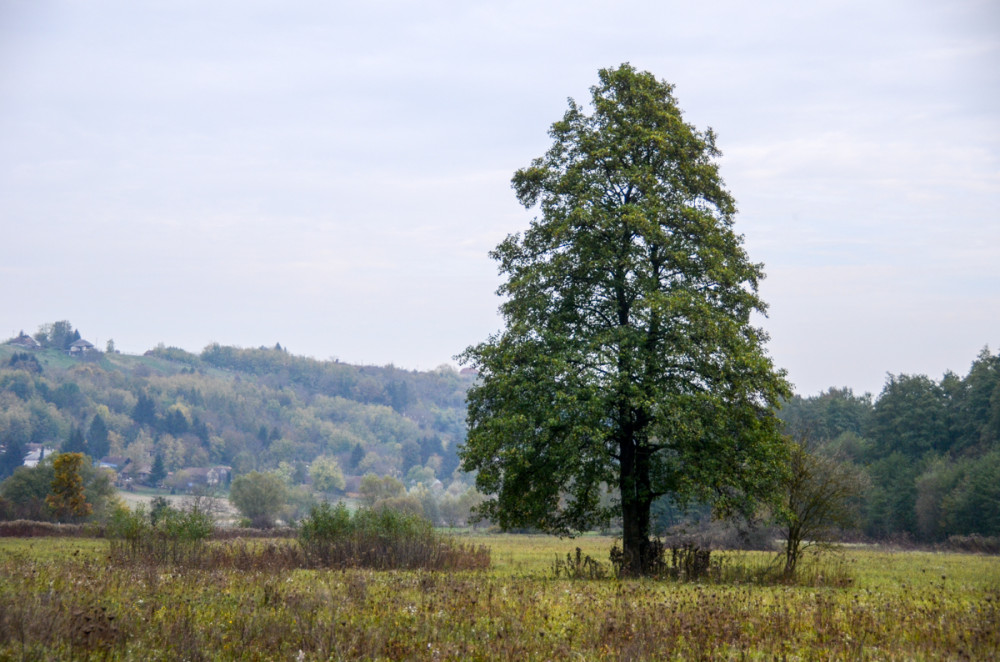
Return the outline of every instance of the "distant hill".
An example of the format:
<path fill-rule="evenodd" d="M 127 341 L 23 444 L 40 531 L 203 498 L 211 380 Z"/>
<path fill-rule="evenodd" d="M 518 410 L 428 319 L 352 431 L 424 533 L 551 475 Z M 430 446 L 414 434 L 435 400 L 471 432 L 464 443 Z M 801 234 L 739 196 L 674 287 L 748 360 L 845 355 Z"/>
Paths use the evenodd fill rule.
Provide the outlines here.
<path fill-rule="evenodd" d="M 458 466 L 457 451 L 465 436 L 465 394 L 475 377 L 446 367 L 430 372 L 405 371 L 392 367 L 359 366 L 295 356 L 279 347 L 251 349 L 211 344 L 200 355 L 162 345 L 140 356 L 60 347 L 31 347 L 9 342 L 0 346 L 0 445 L 4 449 L 39 444 L 52 448 L 81 444 L 91 456 L 115 458 L 133 473 L 148 472 L 159 455 L 166 471 L 217 466 L 231 466 L 233 474 L 280 468 L 302 475 L 309 463 L 323 455 L 335 457 L 348 478 L 368 472 L 448 484 Z"/>

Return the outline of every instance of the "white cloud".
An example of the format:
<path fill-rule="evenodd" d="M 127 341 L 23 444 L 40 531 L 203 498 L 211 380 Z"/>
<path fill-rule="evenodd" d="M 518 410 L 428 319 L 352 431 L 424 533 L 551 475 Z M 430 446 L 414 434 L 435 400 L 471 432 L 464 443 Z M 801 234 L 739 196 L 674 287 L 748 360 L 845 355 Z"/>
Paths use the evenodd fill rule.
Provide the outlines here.
<path fill-rule="evenodd" d="M 741 208 L 737 229 L 745 233 L 751 257 L 766 263 L 773 353 L 809 391 L 836 384 L 872 388 L 886 371 L 961 370 L 1000 325 L 1000 221 L 1000 12 L 990 2 L 706 3 L 688 8 L 650 2 L 364 3 L 358 4 L 239 2 L 138 4 L 111 0 L 91 3 L 8 3 L 0 7 L 0 229 L 17 240 L 0 242 L 0 333 L 68 317 L 88 336 L 114 337 L 121 348 L 139 352 L 160 341 L 197 350 L 210 340 L 252 345 L 280 342 L 309 355 L 431 368 L 497 328 L 496 267 L 485 254 L 508 233 L 524 229 L 532 214 L 519 208 L 508 186 L 511 173 L 547 149 L 546 129 L 564 112 L 566 96 L 584 101 L 598 69 L 627 60 L 673 82 L 689 122 L 718 130 L 724 175 Z"/>

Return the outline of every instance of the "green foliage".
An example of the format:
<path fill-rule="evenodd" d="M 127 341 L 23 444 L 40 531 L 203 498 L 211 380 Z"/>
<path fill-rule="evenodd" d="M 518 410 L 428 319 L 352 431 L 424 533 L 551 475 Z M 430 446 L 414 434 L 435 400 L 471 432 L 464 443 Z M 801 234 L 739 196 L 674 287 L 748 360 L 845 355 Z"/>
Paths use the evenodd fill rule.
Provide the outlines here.
<path fill-rule="evenodd" d="M 230 488 L 230 501 L 250 523 L 254 528 L 271 528 L 287 503 L 288 493 L 284 481 L 276 474 L 253 471 L 245 475 L 234 478 Z"/>
<path fill-rule="evenodd" d="M 492 496 L 482 510 L 503 527 L 531 526 L 562 534 L 585 530 L 614 516 L 613 503 L 604 499 L 610 484 L 618 491 L 628 569 L 642 573 L 650 546 L 650 506 L 659 495 L 670 494 L 680 503 L 711 502 L 721 511 L 749 508 L 754 501 L 770 498 L 781 475 L 783 446 L 772 410 L 789 388 L 764 351 L 765 333 L 751 324 L 751 316 L 766 309 L 757 292 L 763 269 L 749 260 L 733 227 L 735 206 L 718 173 L 715 135 L 685 123 L 668 84 L 626 65 L 600 71 L 600 83 L 592 89 L 592 115 L 571 100 L 566 115 L 549 129 L 554 143 L 547 153 L 513 176 L 517 199 L 527 208 L 538 205 L 541 215 L 523 235 L 510 236 L 492 252 L 507 280 L 501 288 L 505 331 L 486 342 L 466 350 L 461 359 L 478 370 L 481 380 L 469 391 L 468 440 L 463 453 L 463 469 L 476 472 L 479 489 Z"/>
<path fill-rule="evenodd" d="M 839 454 L 857 464 L 859 470 L 872 478 L 862 498 L 862 529 L 875 538 L 911 538 L 928 542 L 943 541 L 949 537 L 975 534 L 988 536 L 1000 534 L 1000 519 L 994 516 L 992 469 L 994 454 L 1000 450 L 1000 355 L 993 355 L 984 347 L 964 378 L 948 371 L 938 383 L 925 376 L 890 375 L 880 396 L 873 402 L 866 396 L 856 397 L 847 389 L 830 391 L 811 398 L 796 397 L 786 402 L 781 412 L 788 431 L 809 438 L 824 454 Z"/>
<path fill-rule="evenodd" d="M 356 510 L 352 519 L 355 530 L 363 532 L 367 536 L 380 537 L 386 539 L 406 540 L 423 538 L 432 533 L 433 529 L 431 522 L 422 516 L 405 513 L 390 509 L 371 508 Z"/>
<path fill-rule="evenodd" d="M 350 457 L 348 462 L 348 466 L 351 470 L 355 470 L 363 459 L 365 455 L 364 447 L 359 443 L 355 443 L 351 451 Z"/>
<path fill-rule="evenodd" d="M 107 425 L 103 417 L 98 413 L 93 418 L 87 433 L 86 441 L 89 454 L 95 459 L 99 460 L 108 454 L 110 449 L 109 432 Z"/>
<path fill-rule="evenodd" d="M 805 398 L 797 394 L 783 403 L 779 414 L 785 425 L 786 433 L 796 439 L 807 438 L 821 440 L 832 440 L 844 435 L 864 436 L 868 430 L 872 413 L 873 403 L 870 395 L 856 396 L 850 388 L 832 388 L 816 396 Z"/>
<path fill-rule="evenodd" d="M 68 350 L 71 344 L 80 338 L 79 332 L 74 329 L 71 323 L 67 320 L 64 320 L 40 326 L 34 337 L 43 347 L 50 348 L 63 351 Z"/>
<path fill-rule="evenodd" d="M 323 544 L 331 543 L 348 535 L 352 529 L 351 515 L 343 503 L 338 503 L 335 507 L 326 501 L 310 509 L 309 516 L 303 519 L 299 525 L 299 539 L 304 545 Z"/>
<path fill-rule="evenodd" d="M 404 474 L 408 472 L 415 466 L 418 466 L 421 462 L 421 446 L 417 441 L 409 440 L 402 444 L 401 451 L 401 468 Z"/>
<path fill-rule="evenodd" d="M 13 370 L 21 370 L 29 373 L 38 374 L 42 374 L 42 366 L 34 355 L 26 352 L 18 352 L 13 354 L 7 362 L 7 366 Z"/>
<path fill-rule="evenodd" d="M 946 374 L 941 383 L 941 388 L 945 395 L 949 429 L 951 452 L 969 455 L 982 455 L 1000 447 L 1000 352 L 995 356 L 991 355 L 988 348 L 984 348 L 973 363 L 967 376 L 962 379 L 951 373 Z"/>
<path fill-rule="evenodd" d="M 305 517 L 312 508 L 319 503 L 315 492 L 307 486 L 303 485 L 287 486 L 286 501 L 285 507 L 281 509 L 281 517 L 290 523 L 295 522 Z"/>
<path fill-rule="evenodd" d="M 88 454 L 88 449 L 86 440 L 81 429 L 75 426 L 73 426 L 67 439 L 62 445 L 60 449 L 61 453 L 71 453 Z"/>
<path fill-rule="evenodd" d="M 131 413 L 132 418 L 138 425 L 155 425 L 156 421 L 156 406 L 154 400 L 145 392 L 140 392 L 138 396 L 136 403 Z"/>
<path fill-rule="evenodd" d="M 205 552 L 205 542 L 213 533 L 214 523 L 210 514 L 198 508 L 179 510 L 172 507 L 164 499 L 153 504 L 153 508 L 148 514 L 142 506 L 133 511 L 120 506 L 113 511 L 106 530 L 106 535 L 111 541 L 111 556 L 114 561 L 120 563 L 140 563 L 156 565 L 169 563 L 176 564 L 197 562 Z"/>
<path fill-rule="evenodd" d="M 415 494 L 403 494 L 399 496 L 382 499 L 375 503 L 373 507 L 374 510 L 389 510 L 417 517 L 425 517 L 425 511 L 421 501 Z"/>
<path fill-rule="evenodd" d="M 440 476 L 449 477 L 457 465 L 457 449 L 465 434 L 463 419 L 465 391 L 472 378 L 453 371 L 409 372 L 389 367 L 363 367 L 304 359 L 273 350 L 219 350 L 242 358 L 223 371 L 195 355 L 160 347 L 142 356 L 103 354 L 93 362 L 82 363 L 55 349 L 34 350 L 30 355 L 45 372 L 26 372 L 21 359 L 10 365 L 12 356 L 23 353 L 16 345 L 0 345 L 0 453 L 9 448 L 7 474 L 19 464 L 14 446 L 68 439 L 74 427 L 85 431 L 86 451 L 95 458 L 109 456 L 131 459 L 129 466 L 118 466 L 123 478 L 137 480 L 159 453 L 164 459 L 164 471 L 229 465 L 235 474 L 272 470 L 283 462 L 306 468 L 319 456 L 332 457 L 347 474 L 359 475 L 369 470 L 391 475 L 401 470 L 400 446 L 420 444 L 422 465 L 431 460 Z M 433 451 L 424 458 L 423 439 L 434 439 Z M 276 356 L 276 360 L 260 364 L 256 358 Z M 390 407 L 394 398 L 405 414 Z M 266 442 L 257 434 L 263 428 Z"/>
<path fill-rule="evenodd" d="M 148 355 L 165 359 L 173 362 L 186 364 L 193 367 L 197 367 L 201 364 L 199 356 L 176 347 L 167 347 L 161 343 L 156 347 L 148 352 Z"/>
<path fill-rule="evenodd" d="M 948 429 L 947 410 L 943 393 L 940 386 L 925 376 L 890 375 L 874 409 L 869 433 L 875 442 L 875 453 L 882 458 L 896 451 L 910 457 L 919 457 L 929 452 L 946 450 L 948 443 Z"/>
<path fill-rule="evenodd" d="M 11 393 L 25 401 L 31 400 L 35 393 L 35 383 L 30 374 L 19 368 L 13 368 L 13 372 L 5 372 L 0 379 L 0 391 Z"/>
<path fill-rule="evenodd" d="M 803 552 L 808 546 L 829 540 L 837 529 L 850 529 L 857 525 L 860 495 L 867 489 L 867 476 L 859 471 L 857 467 L 839 458 L 828 456 L 810 446 L 807 440 L 790 441 L 789 469 L 784 485 L 784 501 L 778 515 L 785 541 L 785 576 L 794 575 Z"/>
<path fill-rule="evenodd" d="M 11 475 L 17 468 L 22 466 L 26 451 L 25 443 L 21 439 L 11 436 L 5 441 L 4 450 L 0 454 L 0 481 Z"/>
<path fill-rule="evenodd" d="M 902 532 L 909 533 L 916 531 L 916 481 L 921 472 L 921 467 L 899 452 L 894 452 L 888 456 L 872 463 L 867 468 L 872 481 L 872 486 L 865 499 L 865 519 L 866 533 L 878 539 L 885 539 Z"/>
<path fill-rule="evenodd" d="M 346 485 L 343 474 L 340 467 L 335 458 L 328 456 L 320 456 L 313 461 L 309 468 L 309 475 L 315 489 L 321 492 L 328 493 L 343 491 Z"/>
<path fill-rule="evenodd" d="M 157 452 L 152 463 L 148 480 L 151 486 L 158 487 L 167 476 L 167 472 L 165 466 L 164 456 L 161 452 Z"/>
<path fill-rule="evenodd" d="M 445 524 L 453 527 L 470 525 L 476 523 L 474 513 L 485 498 L 473 487 L 466 487 L 459 483 L 454 483 L 439 502 L 439 514 Z"/>
<path fill-rule="evenodd" d="M 140 504 L 134 511 L 124 507 L 115 508 L 108 523 L 106 533 L 109 538 L 131 542 L 138 541 L 152 529 L 152 525 L 143 508 Z"/>
<path fill-rule="evenodd" d="M 946 534 L 978 534 L 984 536 L 996 536 L 1000 530 L 1000 448 L 985 455 L 976 462 L 967 464 L 952 490 L 942 498 L 941 516 Z"/>
<path fill-rule="evenodd" d="M 362 501 L 365 505 L 371 507 L 380 502 L 389 499 L 401 497 L 405 492 L 405 485 L 397 479 L 391 476 L 387 476 L 379 477 L 370 473 L 362 477 L 360 484 L 359 491 Z"/>
<path fill-rule="evenodd" d="M 161 513 L 156 525 L 168 539 L 190 541 L 207 540 L 214 530 L 214 522 L 209 514 L 198 509 L 180 510 L 171 508 Z"/>
<path fill-rule="evenodd" d="M 44 462 L 32 468 L 22 466 L 17 468 L 10 477 L 0 483 L 0 495 L 9 505 L 11 511 L 8 516 L 13 519 L 52 520 L 52 515 L 45 501 L 49 493 L 54 476 L 54 470 L 51 462 Z"/>
<path fill-rule="evenodd" d="M 472 378 L 448 369 L 422 373 L 279 356 L 246 372 L 237 367 L 219 369 L 193 354 L 154 350 L 148 356 L 102 355 L 95 362 L 81 363 L 57 349 L 25 351 L 14 345 L 0 345 L 0 480 L 20 473 L 11 484 L 12 499 L 4 498 L 4 517 L 53 518 L 45 503 L 52 478 L 51 462 L 35 470 L 20 466 L 31 444 L 59 445 L 76 428 L 86 431 L 86 450 L 92 457 L 119 456 L 131 461 L 118 467 L 122 479 L 139 477 L 160 454 L 177 479 L 177 490 L 201 482 L 206 467 L 228 464 L 236 474 L 277 469 L 281 462 L 305 469 L 320 455 L 335 458 L 352 487 L 365 471 L 406 477 L 408 484 L 431 483 L 428 471 L 444 481 L 446 492 L 434 494 L 442 522 L 466 523 L 469 512 L 457 500 L 469 487 L 453 476 L 457 449 L 464 439 L 464 393 Z M 927 409 L 945 412 L 945 441 L 899 446 L 892 439 L 929 437 L 922 432 L 901 430 L 930 417 L 913 415 L 878 439 L 872 422 L 875 408 L 886 407 L 885 420 L 895 398 L 856 396 L 848 389 L 833 389 L 811 398 L 791 398 L 780 412 L 786 423 L 806 432 L 824 453 L 845 457 L 874 478 L 864 497 L 862 530 L 876 537 L 911 537 L 919 541 L 942 542 L 953 536 L 1000 535 L 986 501 L 977 501 L 979 494 L 989 495 L 988 470 L 988 456 L 1000 447 L 1000 355 L 983 349 L 964 376 L 950 373 L 923 390 L 942 400 Z M 82 467 L 87 501 L 94 507 L 93 521 L 107 517 L 114 492 L 108 475 L 89 466 Z M 703 506 L 683 508 L 672 506 L 652 514 L 673 524 L 703 516 Z M 408 383 L 409 400 L 400 414 L 387 399 L 392 381 Z M 416 458 L 409 441 L 420 445 L 420 463 L 403 475 L 400 449 L 406 443 L 411 460 Z M 147 423 L 137 424 L 131 417 L 142 395 L 153 409 Z M 312 498 L 300 488 L 288 517 L 307 512 Z M 231 350 L 252 363 L 274 355 L 274 350 Z M 23 490 L 26 481 L 42 485 L 38 498 Z M 598 502 L 606 507 L 618 492 L 614 485 Z M 262 426 L 268 434 L 268 448 L 264 448 L 256 435 Z M 100 423 L 107 429 L 107 452 L 94 443 L 104 438 Z M 362 394 L 372 402 L 351 399 Z"/>

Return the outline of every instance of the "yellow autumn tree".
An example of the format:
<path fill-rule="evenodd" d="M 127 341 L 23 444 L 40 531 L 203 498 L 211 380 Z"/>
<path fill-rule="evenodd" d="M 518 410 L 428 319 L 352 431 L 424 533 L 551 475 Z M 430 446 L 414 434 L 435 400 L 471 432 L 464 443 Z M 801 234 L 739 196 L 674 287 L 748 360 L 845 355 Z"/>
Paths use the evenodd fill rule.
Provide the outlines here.
<path fill-rule="evenodd" d="M 62 453 L 53 460 L 54 476 L 51 486 L 51 492 L 46 498 L 46 503 L 58 520 L 81 519 L 92 513 L 92 507 L 86 500 L 84 492 L 84 484 L 80 471 L 84 461 L 84 455 L 80 453 Z"/>

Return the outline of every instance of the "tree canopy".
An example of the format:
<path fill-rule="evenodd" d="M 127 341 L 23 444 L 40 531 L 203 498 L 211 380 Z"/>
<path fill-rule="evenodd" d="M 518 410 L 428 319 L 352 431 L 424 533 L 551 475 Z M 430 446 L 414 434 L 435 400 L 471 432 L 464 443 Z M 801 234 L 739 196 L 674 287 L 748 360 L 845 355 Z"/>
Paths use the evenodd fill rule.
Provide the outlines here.
<path fill-rule="evenodd" d="M 80 473 L 86 457 L 81 453 L 62 453 L 56 457 L 53 463 L 54 475 L 51 485 L 51 492 L 46 498 L 46 503 L 58 519 L 80 519 L 92 513 L 92 506 L 86 500 L 84 489 L 84 480 Z"/>
<path fill-rule="evenodd" d="M 313 483 L 314 488 L 321 492 L 328 493 L 345 490 L 345 480 L 341 469 L 335 458 L 324 455 L 316 458 L 309 467 L 308 473 Z"/>
<path fill-rule="evenodd" d="M 464 469 L 477 472 L 480 490 L 494 495 L 481 509 L 505 527 L 531 526 L 562 534 L 583 530 L 620 512 L 627 571 L 642 572 L 650 564 L 649 511 L 654 498 L 669 494 L 681 505 L 698 499 L 726 510 L 744 507 L 769 494 L 781 475 L 783 449 L 773 408 L 789 390 L 763 349 L 767 335 L 751 323 L 751 315 L 766 310 L 758 294 L 762 266 L 749 260 L 733 227 L 736 206 L 717 172 L 715 135 L 685 123 L 669 84 L 626 64 L 599 72 L 599 84 L 592 88 L 592 113 L 570 100 L 565 116 L 551 127 L 552 148 L 512 177 L 517 199 L 527 208 L 538 207 L 540 214 L 523 234 L 510 235 L 491 253 L 507 281 L 500 287 L 505 330 L 461 355 L 482 377 L 468 394 L 468 440 L 463 453 Z"/>
<path fill-rule="evenodd" d="M 253 527 L 266 528 L 272 527 L 287 501 L 287 487 L 280 477 L 273 473 L 263 473 L 254 471 L 245 475 L 236 477 L 231 483 L 230 500 Z"/>

